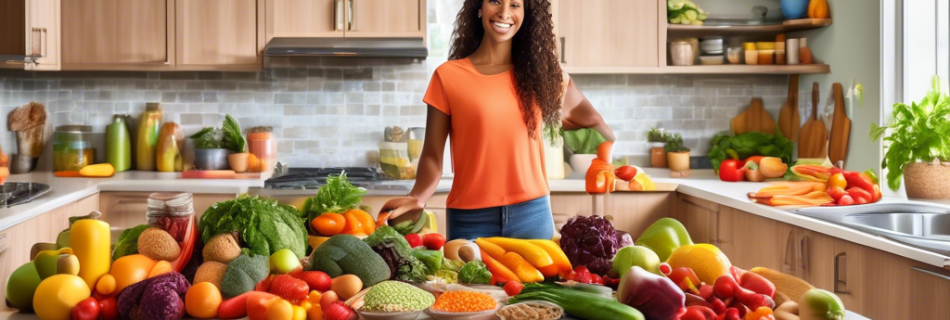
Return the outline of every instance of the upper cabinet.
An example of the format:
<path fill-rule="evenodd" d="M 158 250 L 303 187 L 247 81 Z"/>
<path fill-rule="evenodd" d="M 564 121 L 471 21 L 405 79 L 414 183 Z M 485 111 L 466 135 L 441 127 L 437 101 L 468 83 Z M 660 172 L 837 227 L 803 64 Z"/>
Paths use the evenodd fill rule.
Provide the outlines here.
<path fill-rule="evenodd" d="M 73 70 L 93 69 L 124 70 L 154 70 L 171 69 L 174 56 L 168 41 L 168 35 L 172 33 L 174 20 L 171 13 L 174 0 L 142 0 L 132 1 L 110 0 L 71 0 L 63 3 L 63 68 Z"/>
<path fill-rule="evenodd" d="M 266 36 L 268 41 L 275 37 L 305 37 L 309 38 L 372 37 L 378 38 L 397 37 L 410 37 L 425 38 L 426 34 L 425 19 L 427 0 L 268 0 L 265 2 Z"/>
<path fill-rule="evenodd" d="M 659 20 L 661 14 L 658 0 L 602 0 L 598 1 L 580 0 L 557 0 L 552 3 L 556 12 L 557 38 L 560 59 L 563 66 L 569 70 L 593 69 L 607 67 L 658 67 L 661 62 Z"/>
<path fill-rule="evenodd" d="M 181 68 L 195 70 L 240 70 L 261 68 L 261 52 L 264 46 L 263 24 L 259 18 L 258 7 L 264 5 L 262 0 L 176 0 L 176 51 L 177 63 Z"/>
<path fill-rule="evenodd" d="M 0 0 L 0 58 L 0 68 L 9 69 L 42 70 L 59 70 L 61 66 L 60 53 L 60 18 L 61 6 L 60 0 Z M 24 62 L 23 56 L 27 57 L 28 62 Z"/>
<path fill-rule="evenodd" d="M 343 37 L 345 26 L 345 0 L 266 0 L 264 8 L 265 16 L 266 40 L 276 37 Z"/>

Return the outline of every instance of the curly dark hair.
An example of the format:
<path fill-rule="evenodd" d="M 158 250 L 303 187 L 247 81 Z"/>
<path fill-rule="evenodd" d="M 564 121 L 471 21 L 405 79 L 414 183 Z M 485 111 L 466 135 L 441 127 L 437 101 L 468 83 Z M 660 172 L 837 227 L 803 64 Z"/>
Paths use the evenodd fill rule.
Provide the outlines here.
<path fill-rule="evenodd" d="M 521 27 L 512 39 L 512 60 L 514 67 L 514 77 L 521 107 L 530 137 L 536 138 L 537 127 L 536 112 L 540 109 L 543 123 L 547 126 L 546 133 L 553 138 L 559 131 L 561 121 L 562 93 L 562 70 L 555 54 L 556 48 L 553 21 L 548 0 L 524 0 L 525 15 Z M 483 0 L 466 0 L 457 17 L 449 55 L 450 60 L 463 59 L 474 53 L 480 45 L 485 33 L 478 11 L 481 7 Z"/>

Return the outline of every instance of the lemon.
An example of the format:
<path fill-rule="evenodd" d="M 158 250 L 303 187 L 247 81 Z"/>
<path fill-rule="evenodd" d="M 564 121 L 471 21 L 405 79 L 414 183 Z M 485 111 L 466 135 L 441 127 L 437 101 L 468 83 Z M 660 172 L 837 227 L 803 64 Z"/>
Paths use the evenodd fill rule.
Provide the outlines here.
<path fill-rule="evenodd" d="M 652 191 L 656 190 L 656 186 L 649 176 L 643 173 L 640 173 L 634 177 L 634 180 L 638 182 L 642 187 L 644 192 L 645 191 Z"/>
<path fill-rule="evenodd" d="M 666 262 L 673 268 L 685 267 L 692 269 L 701 281 L 712 286 L 716 279 L 723 275 L 729 274 L 729 270 L 732 265 L 727 256 L 721 252 L 719 248 L 710 244 L 700 243 L 702 244 L 684 245 L 674 250 Z"/>

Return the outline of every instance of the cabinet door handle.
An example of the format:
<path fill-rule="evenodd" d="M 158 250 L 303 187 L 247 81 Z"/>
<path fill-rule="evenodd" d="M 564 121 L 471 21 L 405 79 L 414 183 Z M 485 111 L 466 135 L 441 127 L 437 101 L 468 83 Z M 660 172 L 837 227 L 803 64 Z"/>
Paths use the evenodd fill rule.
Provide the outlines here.
<path fill-rule="evenodd" d="M 334 3 L 334 31 L 343 31 L 344 25 L 343 19 L 344 13 L 343 0 L 336 0 Z"/>
<path fill-rule="evenodd" d="M 840 258 L 846 258 L 846 252 L 842 252 L 835 255 L 834 266 L 834 282 L 833 289 L 834 293 L 849 294 L 851 292 L 839 289 L 839 284 L 847 286 L 847 280 L 841 280 L 839 271 L 840 263 Z"/>
<path fill-rule="evenodd" d="M 790 230 L 786 245 L 784 261 L 784 265 L 788 268 L 789 271 L 795 271 L 796 264 L 794 262 L 795 257 L 794 254 L 795 250 L 794 249 L 794 245 L 795 241 L 794 236 L 794 230 Z M 790 259 L 792 262 L 790 263 Z"/>
<path fill-rule="evenodd" d="M 7 233 L 0 233 L 0 255 L 9 249 L 9 234 Z"/>
<path fill-rule="evenodd" d="M 806 235 L 801 238 L 800 243 L 800 250 L 802 258 L 801 262 L 802 272 L 808 272 L 810 263 L 810 259 L 809 236 Z"/>
<path fill-rule="evenodd" d="M 349 8 L 348 17 L 348 25 L 347 30 L 352 31 L 355 23 L 355 16 L 354 12 L 355 8 L 355 0 L 348 0 L 348 10 Z"/>
<path fill-rule="evenodd" d="M 945 275 L 938 273 L 930 271 L 915 267 L 911 267 L 912 270 L 926 274 L 940 278 L 946 280 L 950 280 L 950 276 Z"/>
<path fill-rule="evenodd" d="M 560 37 L 561 51 L 561 63 L 567 63 L 565 53 L 566 55 L 566 51 L 565 47 L 566 37 Z"/>

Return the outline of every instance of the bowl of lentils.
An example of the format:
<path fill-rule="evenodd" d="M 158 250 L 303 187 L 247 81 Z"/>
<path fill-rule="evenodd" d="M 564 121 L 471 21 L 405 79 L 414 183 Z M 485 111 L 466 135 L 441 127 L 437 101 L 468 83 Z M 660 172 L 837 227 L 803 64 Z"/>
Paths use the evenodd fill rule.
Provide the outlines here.
<path fill-rule="evenodd" d="M 464 319 L 473 320 L 486 320 L 495 318 L 495 313 L 500 306 L 495 299 L 485 293 L 473 291 L 460 290 L 458 291 L 446 291 L 439 296 L 431 307 L 425 310 L 426 314 L 437 320 L 460 320 Z"/>
<path fill-rule="evenodd" d="M 363 304 L 357 311 L 363 318 L 368 320 L 385 319 L 389 320 L 416 319 L 422 311 L 432 306 L 435 302 L 435 297 L 429 292 L 406 283 L 395 281 L 384 281 L 374 286 L 368 290 L 363 298 Z"/>

